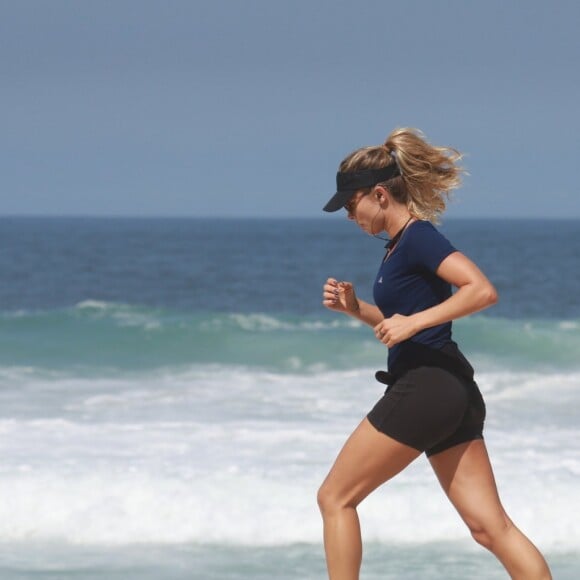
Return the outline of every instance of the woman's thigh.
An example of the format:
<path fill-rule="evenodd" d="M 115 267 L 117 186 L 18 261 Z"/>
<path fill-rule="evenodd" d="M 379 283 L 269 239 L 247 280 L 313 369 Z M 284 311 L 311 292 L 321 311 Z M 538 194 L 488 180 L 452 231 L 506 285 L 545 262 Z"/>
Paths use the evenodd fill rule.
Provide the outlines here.
<path fill-rule="evenodd" d="M 355 506 L 363 500 L 369 493 L 401 471 L 422 453 L 419 450 L 401 443 L 379 431 L 365 418 L 359 425 L 345 443 L 320 490 L 320 498 L 323 502 L 328 501 L 334 505 L 349 506 Z"/>
<path fill-rule="evenodd" d="M 497 527 L 504 527 L 510 523 L 501 504 L 492 468 L 484 441 L 480 440 L 475 440 L 449 448 L 445 451 L 431 456 L 429 460 L 436 474 L 443 489 L 462 518 L 472 531 L 483 529 L 492 530 Z"/>

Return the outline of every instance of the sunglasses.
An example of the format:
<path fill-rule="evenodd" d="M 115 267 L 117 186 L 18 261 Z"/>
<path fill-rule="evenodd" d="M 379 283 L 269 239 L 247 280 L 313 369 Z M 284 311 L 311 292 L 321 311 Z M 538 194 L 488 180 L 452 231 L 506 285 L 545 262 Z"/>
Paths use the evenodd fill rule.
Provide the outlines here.
<path fill-rule="evenodd" d="M 349 216 L 353 216 L 359 203 L 366 194 L 364 193 L 355 194 L 355 195 L 343 206 Z"/>

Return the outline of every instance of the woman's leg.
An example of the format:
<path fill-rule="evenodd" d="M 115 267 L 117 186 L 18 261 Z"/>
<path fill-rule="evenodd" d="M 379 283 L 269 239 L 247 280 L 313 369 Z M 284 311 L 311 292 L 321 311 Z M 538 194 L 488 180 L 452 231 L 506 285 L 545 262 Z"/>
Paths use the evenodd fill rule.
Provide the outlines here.
<path fill-rule="evenodd" d="M 446 494 L 469 528 L 475 540 L 493 553 L 501 562 L 514 580 L 547 580 L 552 578 L 543 556 L 524 534 L 516 527 L 504 511 L 499 498 L 493 473 L 485 445 L 484 440 L 477 440 L 458 445 L 430 457 L 431 464 Z"/>
<path fill-rule="evenodd" d="M 359 522 L 355 507 L 372 491 L 399 472 L 422 453 L 418 450 L 398 442 L 375 429 L 366 417 L 348 439 L 318 493 L 318 501 L 324 521 L 324 541 L 329 578 L 333 580 L 358 580 L 362 556 L 362 548 Z"/>

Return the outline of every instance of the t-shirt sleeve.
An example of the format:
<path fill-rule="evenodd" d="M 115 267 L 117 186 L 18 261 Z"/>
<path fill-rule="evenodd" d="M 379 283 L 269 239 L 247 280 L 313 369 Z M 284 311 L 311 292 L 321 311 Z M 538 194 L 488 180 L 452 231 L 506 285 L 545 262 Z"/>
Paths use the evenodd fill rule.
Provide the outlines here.
<path fill-rule="evenodd" d="M 410 265 L 420 268 L 425 268 L 434 273 L 445 258 L 457 250 L 444 235 L 439 232 L 429 221 L 424 221 L 419 223 L 409 231 L 410 236 L 407 241 L 408 258 Z"/>

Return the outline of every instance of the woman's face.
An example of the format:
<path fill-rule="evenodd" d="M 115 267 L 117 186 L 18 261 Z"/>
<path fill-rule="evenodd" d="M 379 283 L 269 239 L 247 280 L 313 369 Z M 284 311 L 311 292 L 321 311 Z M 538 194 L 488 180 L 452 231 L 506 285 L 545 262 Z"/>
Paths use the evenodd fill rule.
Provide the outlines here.
<path fill-rule="evenodd" d="M 355 221 L 360 228 L 372 235 L 379 233 L 383 228 L 383 223 L 381 207 L 373 189 L 368 195 L 361 191 L 357 192 L 349 201 L 345 206 L 348 219 Z"/>

